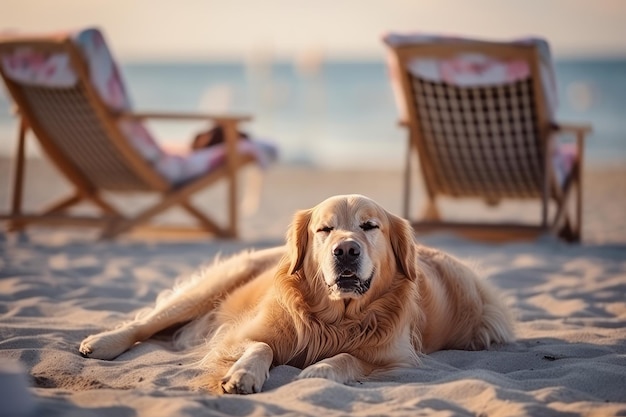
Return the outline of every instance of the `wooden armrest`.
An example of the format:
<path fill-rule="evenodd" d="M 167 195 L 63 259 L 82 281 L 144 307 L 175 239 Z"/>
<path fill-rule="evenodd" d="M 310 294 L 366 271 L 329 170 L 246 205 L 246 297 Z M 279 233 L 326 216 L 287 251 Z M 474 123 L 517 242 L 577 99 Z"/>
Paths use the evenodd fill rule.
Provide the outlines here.
<path fill-rule="evenodd" d="M 216 115 L 197 113 L 176 113 L 154 112 L 145 112 L 141 113 L 135 112 L 126 112 L 118 114 L 118 117 L 124 119 L 132 119 L 136 120 L 153 119 L 184 120 L 188 121 L 193 120 L 202 120 L 211 121 L 217 123 L 221 123 L 244 122 L 252 120 L 252 116 L 246 115 Z"/>
<path fill-rule="evenodd" d="M 553 123 L 551 127 L 552 127 L 552 131 L 550 137 L 552 137 L 556 134 L 567 133 L 573 134 L 576 138 L 576 141 L 579 152 L 582 152 L 584 148 L 584 144 L 587 134 L 592 131 L 591 125 L 585 124 L 580 125 L 565 123 Z"/>
<path fill-rule="evenodd" d="M 402 120 L 398 120 L 398 125 L 402 127 L 409 127 L 410 125 L 409 121 L 401 119 Z"/>
<path fill-rule="evenodd" d="M 592 126 L 588 124 L 580 124 L 560 123 L 556 123 L 552 126 L 554 133 L 566 133 L 581 134 L 586 135 L 592 131 Z"/>
<path fill-rule="evenodd" d="M 552 131 L 549 136 L 549 140 L 552 140 L 556 134 L 569 133 L 574 135 L 576 139 L 576 144 L 580 157 L 579 161 L 582 161 L 582 157 L 584 150 L 584 145 L 587 134 L 592 131 L 591 125 L 586 124 L 580 125 L 564 123 L 553 123 L 551 127 Z M 551 146 L 550 144 L 547 145 Z"/>

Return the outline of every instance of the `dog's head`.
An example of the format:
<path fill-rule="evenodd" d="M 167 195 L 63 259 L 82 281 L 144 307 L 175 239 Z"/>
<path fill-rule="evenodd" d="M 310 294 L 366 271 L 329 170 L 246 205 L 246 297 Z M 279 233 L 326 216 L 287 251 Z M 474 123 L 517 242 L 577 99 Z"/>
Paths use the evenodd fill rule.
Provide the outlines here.
<path fill-rule="evenodd" d="M 287 237 L 292 274 L 302 269 L 307 278 L 320 277 L 328 288 L 330 299 L 360 298 L 373 287 L 386 285 L 380 277 L 392 277 L 400 274 L 409 279 L 417 279 L 415 246 L 413 230 L 408 222 L 388 212 L 371 199 L 360 195 L 333 196 L 313 208 L 297 212 Z"/>

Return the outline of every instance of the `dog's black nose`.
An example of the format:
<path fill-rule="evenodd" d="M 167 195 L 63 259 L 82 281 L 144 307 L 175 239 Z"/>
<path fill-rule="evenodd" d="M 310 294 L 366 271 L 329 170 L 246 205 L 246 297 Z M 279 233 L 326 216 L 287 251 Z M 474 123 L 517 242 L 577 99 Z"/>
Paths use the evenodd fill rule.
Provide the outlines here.
<path fill-rule="evenodd" d="M 351 240 L 347 240 L 338 243 L 333 246 L 333 254 L 335 258 L 339 261 L 344 262 L 349 262 L 354 261 L 359 258 L 361 250 L 360 245 L 355 241 Z"/>

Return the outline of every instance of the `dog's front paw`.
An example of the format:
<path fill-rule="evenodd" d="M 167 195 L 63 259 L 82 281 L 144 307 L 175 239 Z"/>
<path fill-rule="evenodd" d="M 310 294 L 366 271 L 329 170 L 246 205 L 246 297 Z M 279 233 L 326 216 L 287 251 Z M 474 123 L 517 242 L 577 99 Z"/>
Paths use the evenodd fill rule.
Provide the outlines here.
<path fill-rule="evenodd" d="M 322 378 L 332 380 L 337 382 L 344 383 L 345 381 L 340 376 L 335 368 L 331 365 L 327 363 L 322 362 L 318 362 L 309 366 L 300 372 L 296 379 L 315 378 Z"/>
<path fill-rule="evenodd" d="M 224 393 L 229 394 L 251 394 L 260 392 L 264 382 L 264 379 L 259 378 L 253 373 L 244 369 L 240 369 L 226 375 L 221 381 L 221 387 Z"/>
<path fill-rule="evenodd" d="M 85 357 L 107 360 L 112 360 L 130 348 L 134 344 L 134 340 L 127 334 L 123 331 L 117 330 L 105 332 L 87 337 L 82 342 L 79 348 L 79 352 Z"/>

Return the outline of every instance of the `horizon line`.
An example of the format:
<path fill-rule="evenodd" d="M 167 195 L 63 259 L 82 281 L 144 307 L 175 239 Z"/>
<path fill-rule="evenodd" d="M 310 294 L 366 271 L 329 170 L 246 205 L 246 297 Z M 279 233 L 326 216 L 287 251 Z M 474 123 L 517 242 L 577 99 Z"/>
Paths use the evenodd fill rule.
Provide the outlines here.
<path fill-rule="evenodd" d="M 160 63 L 187 63 L 187 64 L 212 62 L 226 64 L 239 64 L 244 63 L 253 65 L 257 63 L 261 64 L 270 63 L 289 63 L 297 65 L 302 61 L 300 57 L 294 56 L 280 55 L 260 58 L 254 58 L 244 55 L 216 54 L 208 54 L 206 55 L 188 55 L 184 56 L 170 55 L 122 56 L 116 57 L 120 62 L 126 65 Z M 626 60 L 626 52 L 614 53 L 579 53 L 553 54 L 553 58 L 555 62 L 571 61 L 617 61 Z M 370 55 L 354 55 L 348 56 L 328 55 L 317 58 L 320 63 L 330 62 L 335 63 L 364 63 L 385 62 L 385 54 L 380 56 Z"/>

